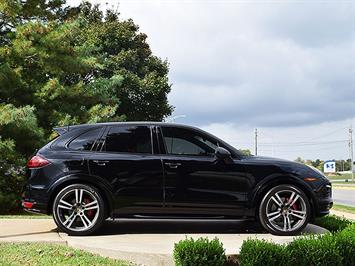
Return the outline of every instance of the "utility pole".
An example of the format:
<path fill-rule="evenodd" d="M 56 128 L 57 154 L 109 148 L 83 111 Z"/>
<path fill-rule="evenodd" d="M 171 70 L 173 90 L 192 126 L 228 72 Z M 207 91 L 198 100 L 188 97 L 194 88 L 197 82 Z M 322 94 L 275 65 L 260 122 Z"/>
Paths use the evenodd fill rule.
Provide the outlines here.
<path fill-rule="evenodd" d="M 257 155 L 257 141 L 258 135 L 257 128 L 255 128 L 255 155 Z"/>
<path fill-rule="evenodd" d="M 349 129 L 349 145 L 350 161 L 351 165 L 350 166 L 352 177 L 352 182 L 354 182 L 354 166 L 353 149 L 353 140 L 352 135 L 353 131 L 352 128 L 352 124 Z"/>

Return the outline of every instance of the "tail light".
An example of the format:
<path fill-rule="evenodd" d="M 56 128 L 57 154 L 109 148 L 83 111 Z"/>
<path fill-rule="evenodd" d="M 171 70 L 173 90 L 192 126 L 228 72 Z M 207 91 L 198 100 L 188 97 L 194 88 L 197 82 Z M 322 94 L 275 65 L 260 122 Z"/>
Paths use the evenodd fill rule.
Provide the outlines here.
<path fill-rule="evenodd" d="M 22 201 L 22 206 L 27 209 L 31 209 L 33 207 L 34 203 L 32 202 L 28 202 L 24 201 L 23 203 Z"/>
<path fill-rule="evenodd" d="M 29 161 L 28 160 L 27 167 L 31 169 L 34 168 L 38 168 L 43 167 L 51 163 L 46 159 L 40 156 L 36 155 L 37 156 L 33 156 Z"/>

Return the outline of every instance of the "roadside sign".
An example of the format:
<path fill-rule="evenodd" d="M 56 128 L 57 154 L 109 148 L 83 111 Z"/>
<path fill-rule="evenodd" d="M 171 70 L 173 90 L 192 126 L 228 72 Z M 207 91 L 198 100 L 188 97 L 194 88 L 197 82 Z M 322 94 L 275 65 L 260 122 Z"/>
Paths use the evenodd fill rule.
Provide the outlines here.
<path fill-rule="evenodd" d="M 327 161 L 325 162 L 324 163 L 324 173 L 335 173 L 336 171 L 336 162 L 334 161 Z"/>

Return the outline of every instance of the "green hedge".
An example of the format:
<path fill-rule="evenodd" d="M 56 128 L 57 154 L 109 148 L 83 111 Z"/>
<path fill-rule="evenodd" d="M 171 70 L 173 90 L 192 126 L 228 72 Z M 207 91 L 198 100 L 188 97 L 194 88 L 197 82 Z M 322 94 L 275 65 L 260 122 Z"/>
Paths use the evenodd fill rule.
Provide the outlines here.
<path fill-rule="evenodd" d="M 323 235 L 310 235 L 299 238 L 287 245 L 280 245 L 268 242 L 264 240 L 250 240 L 244 241 L 240 251 L 239 260 L 241 266 L 264 266 L 289 265 L 293 266 L 308 265 L 318 266 L 329 265 L 344 265 L 348 266 L 355 265 L 355 224 L 348 220 L 334 216 L 328 216 L 320 219 L 321 223 L 318 224 L 335 233 L 330 233 Z"/>
<path fill-rule="evenodd" d="M 207 238 L 200 238 L 196 240 L 191 238 L 189 239 L 182 240 L 175 244 L 173 256 L 176 265 L 181 266 L 219 266 L 226 265 L 226 258 L 225 251 L 221 242 L 216 238 L 212 240 L 208 240 Z"/>
<path fill-rule="evenodd" d="M 320 217 L 315 219 L 314 224 L 315 224 L 322 227 L 327 229 L 331 232 L 335 232 L 343 230 L 347 227 L 352 224 L 352 222 L 344 218 L 339 217 L 334 215 L 326 215 L 328 216 Z"/>
<path fill-rule="evenodd" d="M 323 236 L 317 236 L 313 235 L 305 237 L 300 238 L 295 240 L 286 246 L 287 261 L 287 265 L 292 265 L 296 266 L 303 265 L 331 265 L 338 266 L 342 265 L 342 257 L 338 246 L 336 241 L 334 241 L 334 237 L 330 234 L 326 234 Z"/>
<path fill-rule="evenodd" d="M 242 266 L 267 266 L 288 265 L 292 266 L 311 265 L 313 266 L 340 265 L 350 266 L 355 265 L 355 223 L 345 219 L 334 216 L 327 216 L 316 220 L 318 225 L 324 227 L 333 233 L 321 235 L 310 235 L 299 238 L 287 245 L 281 245 L 268 242 L 265 240 L 256 240 L 251 239 L 244 241 L 239 254 L 239 264 Z M 214 266 L 226 265 L 226 258 L 222 243 L 217 239 L 209 240 L 206 238 L 200 238 L 196 240 L 189 238 L 181 241 L 175 245 L 174 252 L 174 259 L 177 266 L 201 266 L 203 265 Z"/>
<path fill-rule="evenodd" d="M 284 258 L 285 247 L 281 245 L 274 244 L 265 240 L 255 240 L 249 239 L 251 240 L 244 241 L 239 254 L 239 261 L 240 265 L 251 266 L 277 265 L 282 265 Z"/>
<path fill-rule="evenodd" d="M 343 264 L 347 266 L 355 265 L 355 223 L 346 228 L 342 231 L 337 234 L 336 235 L 336 241 L 339 247 L 340 253 L 343 259 Z"/>

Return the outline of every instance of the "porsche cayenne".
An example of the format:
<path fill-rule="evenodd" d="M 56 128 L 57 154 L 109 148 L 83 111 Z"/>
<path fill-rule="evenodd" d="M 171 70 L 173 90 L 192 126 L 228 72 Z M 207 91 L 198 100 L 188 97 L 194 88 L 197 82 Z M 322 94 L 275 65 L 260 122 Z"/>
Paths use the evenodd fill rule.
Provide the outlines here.
<path fill-rule="evenodd" d="M 269 233 L 281 235 L 291 235 L 299 233 L 306 225 L 316 217 L 328 214 L 332 205 L 331 184 L 323 174 L 314 168 L 295 162 L 271 158 L 245 155 L 224 141 L 206 132 L 192 126 L 155 122 L 119 122 L 61 127 L 53 129 L 59 134 L 56 138 L 40 149 L 28 162 L 28 180 L 24 190 L 22 204 L 24 209 L 32 212 L 52 214 L 55 222 L 61 230 L 72 235 L 88 235 L 99 229 L 107 218 L 206 219 L 257 219 Z"/>

